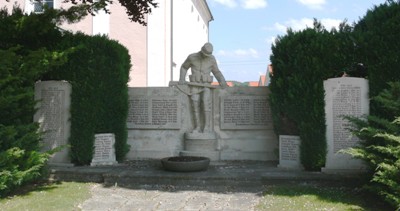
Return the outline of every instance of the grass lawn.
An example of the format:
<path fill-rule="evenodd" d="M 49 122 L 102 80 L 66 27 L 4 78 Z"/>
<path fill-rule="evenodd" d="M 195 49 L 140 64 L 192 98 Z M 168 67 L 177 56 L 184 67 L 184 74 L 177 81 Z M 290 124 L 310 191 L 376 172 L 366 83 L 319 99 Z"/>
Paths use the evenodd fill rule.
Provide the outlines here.
<path fill-rule="evenodd" d="M 306 211 L 315 210 L 344 211 L 342 210 L 362 210 L 381 211 L 392 210 L 384 205 L 381 200 L 364 192 L 358 188 L 323 186 L 318 186 L 310 184 L 295 184 L 293 185 L 280 185 L 268 186 L 260 203 L 257 208 L 261 210 L 275 211 L 279 210 L 290 211 L 298 211 L 302 210 Z"/>
<path fill-rule="evenodd" d="M 369 195 L 357 188 L 324 186 L 306 183 L 304 184 L 283 184 L 267 186 L 258 206 L 257 210 L 279 211 L 320 210 L 340 211 L 347 210 L 358 210 L 385 211 L 391 209 L 383 205 L 380 200 Z M 65 210 L 71 211 L 74 210 L 80 210 L 79 205 L 84 201 L 90 197 L 90 189 L 92 183 L 63 182 L 61 183 L 29 186 L 9 197 L 0 200 L 0 210 L 3 211 L 16 210 L 14 211 L 27 210 L 33 211 L 38 210 L 42 211 Z"/>
<path fill-rule="evenodd" d="M 63 183 L 58 183 L 43 185 L 35 185 L 24 187 L 24 190 L 17 191 L 14 195 L 4 198 L 0 199 L 0 211 L 9 211 L 13 210 L 18 211 L 22 210 L 37 211 L 56 211 L 67 210 L 65 211 L 79 210 L 78 205 L 90 197 L 90 183 L 62 182 Z"/>

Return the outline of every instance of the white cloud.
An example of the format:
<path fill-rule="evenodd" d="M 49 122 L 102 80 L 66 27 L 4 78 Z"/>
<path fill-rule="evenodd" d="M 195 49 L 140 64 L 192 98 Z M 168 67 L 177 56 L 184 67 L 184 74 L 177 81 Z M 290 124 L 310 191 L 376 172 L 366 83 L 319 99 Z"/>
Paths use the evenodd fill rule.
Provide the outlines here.
<path fill-rule="evenodd" d="M 289 19 L 291 20 L 284 22 L 286 23 L 275 23 L 274 26 L 276 30 L 282 33 L 286 33 L 288 27 L 295 31 L 299 31 L 304 29 L 308 27 L 308 28 L 312 28 L 314 20 L 309 18 L 303 18 L 298 20 L 294 19 Z M 338 28 L 339 24 L 344 21 L 343 20 L 335 19 L 323 19 L 319 20 L 322 24 L 327 30 L 331 30 L 333 27 Z"/>
<path fill-rule="evenodd" d="M 213 0 L 216 2 L 224 6 L 231 8 L 233 8 L 237 6 L 237 4 L 236 0 Z"/>
<path fill-rule="evenodd" d="M 303 30 L 304 29 L 308 27 L 313 27 L 313 24 L 314 20 L 309 18 L 303 18 L 299 20 L 292 19 L 288 21 L 287 21 L 285 25 L 291 28 L 295 31 Z"/>
<path fill-rule="evenodd" d="M 258 58 L 258 53 L 255 49 L 251 48 L 247 49 L 238 49 L 234 51 L 234 55 L 242 57 L 247 57 L 249 56 L 254 58 Z"/>
<path fill-rule="evenodd" d="M 311 9 L 322 9 L 324 4 L 326 3 L 326 0 L 296 0 L 300 3 Z"/>
<path fill-rule="evenodd" d="M 226 56 L 228 53 L 224 50 L 219 50 L 217 53 L 217 55 L 222 56 Z"/>
<path fill-rule="evenodd" d="M 248 9 L 256 9 L 265 8 L 267 5 L 267 1 L 265 0 L 242 0 L 242 4 L 241 4 L 243 8 Z"/>
<path fill-rule="evenodd" d="M 240 6 L 245 9 L 256 9 L 265 8 L 267 5 L 267 1 L 265 0 L 212 0 L 222 5 L 230 8 L 234 8 L 238 6 L 239 5 L 238 1 L 240 1 Z"/>
<path fill-rule="evenodd" d="M 280 32 L 285 33 L 288 27 L 288 26 L 285 25 L 280 23 L 275 23 L 274 26 L 275 29 Z"/>
<path fill-rule="evenodd" d="M 275 44 L 276 36 L 271 36 L 273 37 L 266 38 L 265 41 L 267 44 L 268 45 Z"/>
<path fill-rule="evenodd" d="M 258 58 L 259 56 L 259 55 L 258 51 L 252 48 L 247 48 L 249 49 L 238 49 L 231 51 L 219 50 L 216 54 L 217 56 L 226 57 L 244 58 L 250 57 L 253 58 Z"/>
<path fill-rule="evenodd" d="M 344 20 L 334 19 L 322 19 L 321 22 L 324 27 L 328 30 L 331 30 L 334 26 L 337 30 L 339 26 L 343 21 Z"/>

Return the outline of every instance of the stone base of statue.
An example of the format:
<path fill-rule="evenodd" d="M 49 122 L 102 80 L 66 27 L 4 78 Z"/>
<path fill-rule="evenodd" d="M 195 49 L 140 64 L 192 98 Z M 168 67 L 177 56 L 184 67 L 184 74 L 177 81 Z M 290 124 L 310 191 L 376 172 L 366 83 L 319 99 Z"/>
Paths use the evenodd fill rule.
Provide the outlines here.
<path fill-rule="evenodd" d="M 216 161 L 220 160 L 220 153 L 217 149 L 217 138 L 215 133 L 213 132 L 206 132 L 202 133 L 198 132 L 192 132 L 190 133 L 185 133 L 184 144 L 184 148 L 185 150 L 180 152 L 181 157 L 182 156 L 197 156 L 206 157 L 210 158 L 211 161 Z"/>

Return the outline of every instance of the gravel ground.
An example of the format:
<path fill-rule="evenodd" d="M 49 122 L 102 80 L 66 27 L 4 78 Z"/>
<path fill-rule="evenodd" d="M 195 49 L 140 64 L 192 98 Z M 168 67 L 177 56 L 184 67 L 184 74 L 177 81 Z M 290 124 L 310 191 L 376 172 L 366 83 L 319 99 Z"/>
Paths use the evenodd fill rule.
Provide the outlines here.
<path fill-rule="evenodd" d="M 93 184 L 91 191 L 92 197 L 78 206 L 85 211 L 93 210 L 100 211 L 107 210 L 130 211 L 134 210 L 136 211 L 143 210 L 147 211 L 152 210 L 171 210 L 176 211 L 181 210 L 185 211 L 194 210 L 205 210 L 209 211 L 216 210 L 237 210 L 244 211 L 255 210 L 262 196 L 262 191 L 265 187 L 219 187 L 207 188 L 187 186 L 182 187 L 172 186 L 152 186 L 146 185 L 133 188 L 124 188 L 116 186 L 110 187 L 105 187 L 101 184 Z"/>

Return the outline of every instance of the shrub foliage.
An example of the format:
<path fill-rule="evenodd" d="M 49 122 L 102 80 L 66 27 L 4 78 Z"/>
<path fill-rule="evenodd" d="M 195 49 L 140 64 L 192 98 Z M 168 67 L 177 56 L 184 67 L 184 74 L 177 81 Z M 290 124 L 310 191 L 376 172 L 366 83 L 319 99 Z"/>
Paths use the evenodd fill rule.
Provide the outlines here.
<path fill-rule="evenodd" d="M 104 36 L 90 36 L 79 33 L 77 34 L 66 34 L 58 47 L 61 49 L 75 49 L 68 55 L 68 62 L 64 65 L 57 68 L 45 75 L 42 79 L 49 80 L 66 80 L 70 82 L 72 86 L 71 105 L 71 134 L 70 141 L 72 162 L 79 165 L 85 165 L 90 164 L 94 150 L 94 135 L 97 133 L 114 133 L 116 137 L 116 142 L 115 147 L 117 160 L 122 161 L 129 150 L 127 143 L 127 134 L 126 121 L 128 109 L 128 92 L 127 83 L 129 78 L 130 62 L 130 57 L 126 48 L 121 45 L 116 41 L 113 41 Z"/>
<path fill-rule="evenodd" d="M 390 88 L 381 92 L 378 96 L 374 97 L 373 99 L 379 106 L 379 110 L 384 112 L 388 115 L 392 116 L 392 118 L 388 119 L 372 115 L 368 116 L 366 120 L 348 117 L 348 119 L 352 121 L 355 127 L 351 131 L 362 140 L 360 146 L 349 149 L 347 152 L 357 158 L 365 160 L 370 166 L 373 173 L 371 181 L 366 187 L 379 194 L 388 202 L 400 210 L 400 81 L 388 83 Z"/>
<path fill-rule="evenodd" d="M 400 35 L 400 1 L 389 0 L 384 4 L 375 7 L 368 11 L 364 17 L 354 26 L 354 35 L 357 39 L 356 43 L 357 47 L 357 54 L 359 55 L 360 59 L 368 68 L 370 95 L 371 97 L 376 96 L 385 89 L 389 88 L 388 83 L 387 82 L 400 80 L 400 43 L 398 39 Z M 370 106 L 371 114 L 382 116 L 383 114 L 379 105 L 375 105 L 376 102 L 372 101 Z M 391 116 L 387 116 L 389 119 Z"/>
<path fill-rule="evenodd" d="M 32 181 L 40 177 L 42 168 L 45 164 L 51 152 L 40 152 L 40 134 L 37 133 L 38 125 L 33 122 L 34 108 L 35 104 L 34 97 L 34 84 L 43 73 L 65 61 L 64 56 L 60 53 L 52 51 L 40 46 L 47 42 L 51 43 L 51 40 L 45 40 L 46 34 L 57 37 L 57 33 L 52 34 L 55 27 L 51 23 L 51 19 L 41 16 L 35 15 L 27 16 L 23 15 L 21 10 L 15 9 L 13 14 L 9 15 L 6 10 L 0 10 L 0 196 L 3 196 L 22 184 Z M 44 28 L 40 30 L 31 27 L 43 21 Z M 36 42 L 28 42 L 28 39 L 37 39 Z"/>
<path fill-rule="evenodd" d="M 42 169 L 52 152 L 41 152 L 41 136 L 38 132 L 38 124 L 33 122 L 33 116 L 35 112 L 34 89 L 35 82 L 39 80 L 50 79 L 70 80 L 74 90 L 72 106 L 72 124 L 73 130 L 71 139 L 72 147 L 72 157 L 77 164 L 89 164 L 92 155 L 94 133 L 106 132 L 115 133 L 117 141 L 116 146 L 117 160 L 122 160 L 128 149 L 126 142 L 127 88 L 128 74 L 130 67 L 130 58 L 126 49 L 115 41 L 111 41 L 104 37 L 96 37 L 92 38 L 81 34 L 75 35 L 60 31 L 57 25 L 62 20 L 75 21 L 83 17 L 84 12 L 73 8 L 69 11 L 59 11 L 48 9 L 44 13 L 25 15 L 20 8 L 14 8 L 12 14 L 8 14 L 6 9 L 0 9 L 0 196 L 4 196 L 12 190 L 26 183 L 40 178 Z"/>
<path fill-rule="evenodd" d="M 352 29 L 347 25 L 343 23 L 338 31 L 334 30 L 328 31 L 315 19 L 314 28 L 308 28 L 302 31 L 295 32 L 289 29 L 286 35 L 278 38 L 272 48 L 272 53 L 271 60 L 273 68 L 273 73 L 270 86 L 271 91 L 270 98 L 270 103 L 273 111 L 273 118 L 276 132 L 283 135 L 294 134 L 299 135 L 302 141 L 300 146 L 301 154 L 301 161 L 304 167 L 308 170 L 318 170 L 325 165 L 326 148 L 324 99 L 323 80 L 339 74 L 339 70 L 343 71 L 351 67 L 354 58 L 345 55 L 353 55 L 354 51 L 350 34 Z M 288 132 L 287 127 L 293 128 Z"/>

